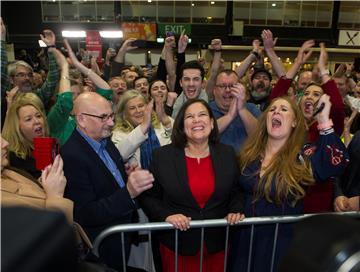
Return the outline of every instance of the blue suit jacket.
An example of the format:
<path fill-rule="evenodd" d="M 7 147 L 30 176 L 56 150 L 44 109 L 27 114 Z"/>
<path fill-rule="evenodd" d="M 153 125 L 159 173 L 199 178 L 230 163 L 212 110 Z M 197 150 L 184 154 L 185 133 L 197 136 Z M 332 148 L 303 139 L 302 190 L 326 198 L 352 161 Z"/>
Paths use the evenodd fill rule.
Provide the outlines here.
<path fill-rule="evenodd" d="M 75 129 L 71 136 L 64 146 L 61 148 L 60 152 L 64 162 L 64 172 L 67 179 L 67 184 L 64 196 L 74 201 L 74 219 L 82 225 L 89 236 L 93 240 L 98 236 L 101 231 L 111 226 L 119 224 L 130 223 L 134 221 L 136 217 L 136 207 L 126 188 L 120 188 L 118 184 L 113 176 L 101 159 L 83 137 Z M 115 268 L 119 266 L 112 263 L 113 262 L 121 263 L 121 245 L 117 239 L 112 237 L 103 245 L 104 251 L 99 254 L 114 260 L 105 260 L 107 264 Z M 119 169 L 125 182 L 127 178 L 122 159 L 120 154 L 109 138 L 105 148 Z"/>

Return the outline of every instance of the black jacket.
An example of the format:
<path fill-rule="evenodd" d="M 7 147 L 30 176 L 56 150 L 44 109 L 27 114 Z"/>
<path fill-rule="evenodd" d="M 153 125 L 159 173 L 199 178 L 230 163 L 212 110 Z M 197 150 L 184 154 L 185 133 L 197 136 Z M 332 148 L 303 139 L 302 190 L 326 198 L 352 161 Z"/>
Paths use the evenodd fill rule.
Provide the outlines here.
<path fill-rule="evenodd" d="M 213 219 L 219 219 L 224 218 L 229 212 L 241 212 L 243 205 L 243 198 L 240 189 L 238 179 L 240 175 L 236 158 L 232 147 L 220 143 L 210 147 L 210 151 L 215 177 L 215 190 L 203 209 L 198 205 L 191 192 L 188 183 L 185 156 L 184 150 L 171 145 L 164 146 L 154 151 L 150 170 L 153 174 L 155 179 L 154 185 L 152 189 L 145 192 L 141 195 L 139 200 L 143 209 L 151 221 L 164 221 L 170 215 L 180 213 L 192 218 L 192 220 Z M 200 228 L 183 232 L 179 232 L 179 254 L 184 255 L 195 255 L 200 249 Z M 209 254 L 223 250 L 225 246 L 225 228 L 212 228 L 205 230 L 205 243 Z M 158 239 L 169 248 L 174 250 L 174 230 L 163 232 Z"/>

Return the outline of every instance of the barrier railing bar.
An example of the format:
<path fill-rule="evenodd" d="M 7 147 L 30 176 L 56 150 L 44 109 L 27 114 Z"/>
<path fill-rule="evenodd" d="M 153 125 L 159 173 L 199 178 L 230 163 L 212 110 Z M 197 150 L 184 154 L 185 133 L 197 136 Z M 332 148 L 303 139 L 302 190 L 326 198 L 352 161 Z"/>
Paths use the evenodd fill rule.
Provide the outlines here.
<path fill-rule="evenodd" d="M 178 229 L 175 229 L 175 272 L 178 272 Z"/>
<path fill-rule="evenodd" d="M 254 230 L 254 224 L 252 224 L 251 227 L 250 242 L 249 250 L 248 263 L 247 272 L 250 272 L 251 267 L 252 251 L 253 242 Z"/>
<path fill-rule="evenodd" d="M 360 251 L 358 251 L 349 258 L 341 265 L 337 271 L 337 272 L 341 272 L 356 271 L 351 269 L 355 268 L 354 267 L 358 265 L 360 257 Z"/>
<path fill-rule="evenodd" d="M 96 256 L 100 256 L 98 251 L 100 243 L 108 236 L 118 232 L 131 232 L 138 231 L 159 230 L 163 230 L 174 229 L 173 225 L 169 223 L 165 222 L 157 222 L 153 223 L 146 223 L 126 224 L 118 225 L 110 227 L 99 234 L 96 238 L 93 244 L 93 252 Z M 300 221 L 304 219 L 318 214 L 307 214 L 305 215 L 281 216 L 257 217 L 245 218 L 244 220 L 237 223 L 233 226 L 266 224 L 281 223 L 292 223 Z M 226 219 L 210 219 L 208 220 L 198 220 L 190 221 L 190 228 L 213 227 L 228 226 Z M 320 215 L 345 215 L 355 217 L 360 217 L 360 212 L 335 212 L 333 213 L 323 213 Z"/>
<path fill-rule="evenodd" d="M 224 272 L 226 272 L 227 266 L 227 258 L 228 248 L 229 232 L 229 225 L 227 225 L 226 228 L 225 246 L 224 264 Z"/>
<path fill-rule="evenodd" d="M 203 264 L 203 260 L 204 246 L 204 229 L 202 226 L 201 231 L 201 240 L 200 255 L 200 270 L 198 271 L 202 272 L 203 266 L 202 268 Z"/>
<path fill-rule="evenodd" d="M 126 272 L 126 265 L 125 250 L 125 243 L 124 232 L 122 232 L 121 235 L 121 239 L 122 255 L 123 267 L 123 271 Z"/>
<path fill-rule="evenodd" d="M 271 267 L 270 272 L 273 272 L 274 266 L 274 262 L 276 250 L 277 241 L 278 233 L 279 223 L 276 223 L 274 237 L 273 248 L 272 252 Z"/>
<path fill-rule="evenodd" d="M 153 271 L 153 264 L 152 243 L 152 237 L 150 229 L 148 232 L 148 252 L 149 250 L 148 259 L 148 263 L 149 263 L 151 267 L 151 271 Z"/>

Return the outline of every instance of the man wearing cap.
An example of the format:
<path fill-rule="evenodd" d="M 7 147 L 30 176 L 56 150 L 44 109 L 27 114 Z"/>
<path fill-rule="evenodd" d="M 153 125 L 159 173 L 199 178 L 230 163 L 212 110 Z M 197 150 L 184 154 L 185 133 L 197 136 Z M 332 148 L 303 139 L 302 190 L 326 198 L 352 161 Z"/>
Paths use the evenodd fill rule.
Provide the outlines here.
<path fill-rule="evenodd" d="M 249 102 L 256 104 L 261 111 L 264 111 L 268 104 L 268 98 L 271 92 L 272 88 L 271 83 L 272 77 L 270 73 L 263 67 L 258 67 L 260 68 L 255 68 L 253 73 L 251 77 L 251 82 L 250 97 Z"/>

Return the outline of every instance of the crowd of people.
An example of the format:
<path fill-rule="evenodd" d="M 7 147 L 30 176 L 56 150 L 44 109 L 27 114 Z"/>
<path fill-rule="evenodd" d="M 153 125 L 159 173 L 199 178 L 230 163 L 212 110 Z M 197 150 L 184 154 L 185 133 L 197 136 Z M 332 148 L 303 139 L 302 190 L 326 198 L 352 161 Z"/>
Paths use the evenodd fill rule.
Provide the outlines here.
<path fill-rule="evenodd" d="M 210 47 L 213 55 L 212 62 L 206 70 L 203 60 L 185 61 L 186 49 L 189 39 L 183 31 L 177 42 L 174 36 L 167 37 L 157 66 L 150 69 L 125 63 L 126 53 L 136 48 L 132 43 L 137 39 L 125 39 L 118 51 L 109 48 L 101 65 L 84 50 L 75 53 L 68 42 L 64 39 L 64 50 L 56 49 L 56 35 L 50 30 L 44 30 L 40 36 L 47 47 L 41 56 L 46 55 L 46 74 L 38 79 L 28 57 L 8 63 L 5 48 L 6 28 L 1 19 L 1 93 L 2 97 L 1 178 L 1 203 L 6 206 L 20 205 L 64 212 L 70 224 L 76 221 L 78 238 L 89 248 L 94 240 L 103 230 L 115 225 L 140 222 L 167 222 L 180 231 L 178 237 L 178 271 L 199 271 L 201 237 L 199 229 L 189 229 L 191 220 L 200 220 L 225 218 L 231 226 L 248 217 L 294 215 L 309 213 L 359 211 L 360 180 L 359 159 L 360 137 L 360 73 L 350 64 L 342 64 L 331 74 L 329 70 L 327 50 L 324 43 L 319 43 L 320 53 L 312 70 L 303 70 L 304 65 L 314 53 L 315 41 L 310 40 L 303 43 L 292 66 L 286 71 L 275 51 L 276 40 L 270 30 L 261 31 L 261 40 L 254 40 L 249 54 L 235 70 L 225 69 L 221 55 L 221 39 L 212 39 Z M 229 249 L 225 249 L 225 228 L 205 229 L 202 271 L 221 271 L 228 256 L 228 271 L 248 271 L 249 250 L 251 250 L 251 271 L 266 271 L 271 265 L 274 226 L 233 227 L 229 243 Z M 121 234 L 112 235 L 101 244 L 99 261 L 112 269 L 122 272 L 124 259 L 128 268 L 143 271 L 174 271 L 175 259 L 174 231 L 161 231 L 153 235 L 151 253 L 148 242 L 135 235 L 125 235 L 125 246 L 121 248 Z M 34 138 L 52 137 L 57 139 L 61 150 L 52 163 L 43 169 L 37 169 L 34 153 Z M 292 224 L 279 226 L 274 266 L 276 270 L 293 237 Z M 265 55 L 269 58 L 271 64 L 264 64 Z M 154 257 L 149 263 L 149 254 Z"/>

